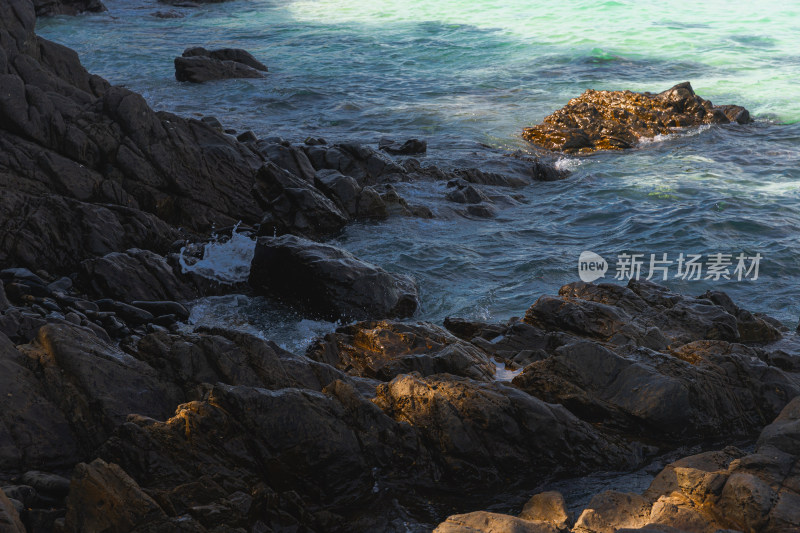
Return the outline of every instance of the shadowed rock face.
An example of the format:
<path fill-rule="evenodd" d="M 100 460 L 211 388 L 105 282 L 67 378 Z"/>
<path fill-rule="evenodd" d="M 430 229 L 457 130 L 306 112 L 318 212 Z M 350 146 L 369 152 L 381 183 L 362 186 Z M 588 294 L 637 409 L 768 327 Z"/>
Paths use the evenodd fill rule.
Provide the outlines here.
<path fill-rule="evenodd" d="M 407 276 L 389 273 L 381 268 L 359 260 L 349 253 L 329 245 L 318 243 L 290 235 L 279 237 L 262 237 L 258 240 L 251 268 L 249 283 L 256 291 L 281 299 L 286 303 L 313 315 L 335 320 L 340 319 L 362 319 L 411 316 L 417 310 L 418 300 L 416 284 Z"/>
<path fill-rule="evenodd" d="M 697 126 L 704 124 L 727 124 L 733 122 L 744 124 L 751 122 L 749 112 L 741 106 L 731 105 L 714 106 L 711 102 L 696 95 L 688 81 L 661 93 L 636 93 L 629 91 L 602 91 L 588 90 L 582 95 L 569 101 L 566 106 L 546 117 L 541 124 L 523 130 L 523 136 L 526 140 L 550 150 L 572 153 L 589 153 L 600 150 L 619 150 L 633 147 L 642 139 L 672 133 L 674 128 Z"/>

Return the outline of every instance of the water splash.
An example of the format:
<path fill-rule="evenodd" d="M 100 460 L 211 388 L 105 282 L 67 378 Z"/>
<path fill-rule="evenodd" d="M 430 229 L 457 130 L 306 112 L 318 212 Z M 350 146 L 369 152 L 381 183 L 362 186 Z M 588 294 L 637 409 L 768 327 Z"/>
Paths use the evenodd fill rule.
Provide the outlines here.
<path fill-rule="evenodd" d="M 183 273 L 192 272 L 206 278 L 225 284 L 233 284 L 246 281 L 248 277 L 255 249 L 255 240 L 246 232 L 238 232 L 239 223 L 234 228 L 230 238 L 224 240 L 215 235 L 212 241 L 206 244 L 203 251 L 203 258 L 191 264 L 185 255 L 186 247 L 181 248 L 179 260 Z"/>

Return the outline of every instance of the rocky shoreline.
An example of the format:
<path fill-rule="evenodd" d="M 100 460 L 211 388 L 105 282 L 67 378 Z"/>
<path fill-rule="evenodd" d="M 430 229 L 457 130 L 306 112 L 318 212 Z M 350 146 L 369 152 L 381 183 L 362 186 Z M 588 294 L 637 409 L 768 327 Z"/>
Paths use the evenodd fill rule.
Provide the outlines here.
<path fill-rule="evenodd" d="M 574 283 L 534 301 L 523 318 L 496 325 L 451 317 L 442 325 L 408 321 L 420 304 L 416 282 L 323 243 L 352 221 L 405 217 L 490 217 L 521 200 L 514 191 L 533 182 L 563 179 L 565 174 L 539 158 L 513 158 L 510 173 L 427 167 L 411 156 L 426 151 L 425 141 L 381 141 L 378 148 L 310 137 L 301 143 L 228 131 L 215 118 L 188 119 L 152 110 L 141 96 L 87 73 L 73 51 L 34 35 L 36 15 L 71 12 L 67 4 L 9 0 L 0 4 L 0 484 L 0 532 L 299 531 L 428 531 L 464 531 L 605 532 L 630 528 L 645 531 L 789 531 L 800 527 L 797 475 L 800 368 L 797 336 L 769 317 L 746 311 L 720 291 L 690 298 L 646 281 L 619 285 Z M 186 302 L 210 294 L 240 293 L 265 294 L 309 316 L 350 322 L 296 354 L 250 334 L 218 328 L 181 329 L 190 314 Z M 635 471 L 654 457 L 688 444 L 734 443 L 759 438 L 753 454 L 730 447 L 681 459 L 663 469 L 645 494 L 600 493 L 579 516 L 570 516 L 559 493 L 532 494 L 545 482 L 600 471 Z M 199 258 L 210 235 L 241 223 L 258 238 L 248 280 L 227 286 L 183 269 Z M 444 208 L 406 202 L 393 184 L 425 180 L 445 183 Z M 518 516 L 479 511 L 510 492 L 534 496 Z M 229 63 L 232 52 L 198 50 L 185 54 L 188 61 Z"/>

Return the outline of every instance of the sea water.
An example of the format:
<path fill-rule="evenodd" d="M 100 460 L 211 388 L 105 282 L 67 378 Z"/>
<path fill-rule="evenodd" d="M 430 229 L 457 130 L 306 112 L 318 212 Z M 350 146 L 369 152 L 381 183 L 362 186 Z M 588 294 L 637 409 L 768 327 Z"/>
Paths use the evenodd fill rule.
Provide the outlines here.
<path fill-rule="evenodd" d="M 297 142 L 309 136 L 376 144 L 380 137 L 426 139 L 430 145 L 422 164 L 481 167 L 487 159 L 485 145 L 502 152 L 532 149 L 520 136 L 523 127 L 534 124 L 588 88 L 660 91 L 689 80 L 698 94 L 716 103 L 745 105 L 756 119 L 754 124 L 705 127 L 663 136 L 629 151 L 555 159 L 558 167 L 572 172 L 564 181 L 533 184 L 518 191 L 523 201 L 486 220 L 443 215 L 430 220 L 395 217 L 385 221 L 352 224 L 333 242 L 388 270 L 410 274 L 419 282 L 422 304 L 416 319 L 440 321 L 448 314 L 497 321 L 523 314 L 536 298 L 578 279 L 577 260 L 582 251 L 594 251 L 612 262 L 620 253 L 663 254 L 762 254 L 758 280 L 669 280 L 663 283 L 678 291 L 698 295 L 709 289 L 727 291 L 742 307 L 770 314 L 794 329 L 800 314 L 800 238 L 800 84 L 800 3 L 779 0 L 765 4 L 741 1 L 676 2 L 571 0 L 543 3 L 518 0 L 488 1 L 241 0 L 195 8 L 176 8 L 143 0 L 107 0 L 108 13 L 39 20 L 38 34 L 76 49 L 89 70 L 143 94 L 153 107 L 187 116 L 216 115 L 226 126 Z M 333 325 L 314 323 L 266 302 L 239 297 L 201 302 L 195 314 L 204 323 L 217 321 L 252 329 L 294 348 Z M 173 59 L 189 46 L 246 48 L 270 67 L 265 80 L 227 80 L 199 85 L 175 82 Z M 445 213 L 445 183 L 400 184 L 401 196 Z M 183 18 L 161 19 L 151 14 L 158 10 L 179 12 Z M 237 240 L 237 257 L 249 257 Z"/>

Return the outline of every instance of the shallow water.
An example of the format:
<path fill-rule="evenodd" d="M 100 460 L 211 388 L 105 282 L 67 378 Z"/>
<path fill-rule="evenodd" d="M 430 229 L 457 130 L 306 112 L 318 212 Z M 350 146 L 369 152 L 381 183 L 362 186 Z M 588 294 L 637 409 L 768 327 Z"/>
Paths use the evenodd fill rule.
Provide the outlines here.
<path fill-rule="evenodd" d="M 660 91 L 688 79 L 700 95 L 717 103 L 736 103 L 748 107 L 758 122 L 747 126 L 718 126 L 667 136 L 626 153 L 608 153 L 580 159 L 564 158 L 558 164 L 574 173 L 558 183 L 537 183 L 521 191 L 526 202 L 504 210 L 493 220 L 441 219 L 400 219 L 352 225 L 335 241 L 366 260 L 415 277 L 421 288 L 422 308 L 417 318 L 438 321 L 450 314 L 495 320 L 521 315 L 540 294 L 555 293 L 562 284 L 577 280 L 577 258 L 588 249 L 612 261 L 618 253 L 667 254 L 760 253 L 763 257 L 758 281 L 667 281 L 668 286 L 695 295 L 710 288 L 728 291 L 741 306 L 771 314 L 793 328 L 800 313 L 798 294 L 800 195 L 800 5 L 780 0 L 767 7 L 747 2 L 570 1 L 536 6 L 520 0 L 486 1 L 238 1 L 195 9 L 172 8 L 144 0 L 108 0 L 109 13 L 41 20 L 38 33 L 76 49 L 90 70 L 143 94 L 154 107 L 190 116 L 213 112 L 225 125 L 298 141 L 309 135 L 374 143 L 382 136 L 427 138 L 430 148 L 424 163 L 480 166 L 486 156 L 479 144 L 507 150 L 530 148 L 520 137 L 521 128 L 536 122 L 588 88 Z M 265 80 L 234 80 L 197 85 L 176 83 L 172 61 L 186 46 L 242 46 L 267 63 L 271 71 Z M 240 300 L 203 302 L 205 320 L 224 317 L 295 346 L 325 324 L 304 328 L 302 319 L 264 301 Z M 399 192 L 413 202 L 440 204 L 445 184 L 404 184 Z M 180 19 L 156 19 L 151 12 L 173 9 L 187 15 Z"/>

